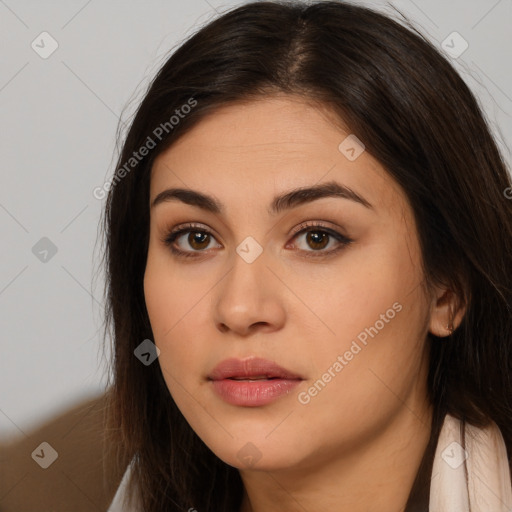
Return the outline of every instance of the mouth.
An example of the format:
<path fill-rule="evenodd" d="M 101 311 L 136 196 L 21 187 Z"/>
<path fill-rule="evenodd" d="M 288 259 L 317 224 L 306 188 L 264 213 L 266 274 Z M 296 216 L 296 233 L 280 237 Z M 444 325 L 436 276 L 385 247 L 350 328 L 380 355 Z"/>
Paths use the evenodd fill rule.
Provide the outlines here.
<path fill-rule="evenodd" d="M 208 376 L 209 380 L 221 380 L 225 379 L 240 380 L 250 380 L 254 381 L 259 380 L 284 379 L 289 380 L 303 380 L 301 376 L 282 367 L 276 363 L 262 358 L 251 357 L 243 360 L 232 358 L 224 360 L 216 366 Z"/>
<path fill-rule="evenodd" d="M 251 376 L 247 378 L 245 377 L 229 377 L 230 380 L 243 381 L 248 381 L 250 382 L 262 380 L 274 380 L 280 378 L 278 377 L 257 376 Z"/>
<path fill-rule="evenodd" d="M 217 395 L 226 402 L 232 405 L 251 407 L 262 406 L 270 403 L 287 394 L 304 379 L 299 375 L 287 370 L 273 362 L 259 358 L 250 358 L 245 360 L 233 359 L 225 360 L 215 367 L 208 377 Z"/>

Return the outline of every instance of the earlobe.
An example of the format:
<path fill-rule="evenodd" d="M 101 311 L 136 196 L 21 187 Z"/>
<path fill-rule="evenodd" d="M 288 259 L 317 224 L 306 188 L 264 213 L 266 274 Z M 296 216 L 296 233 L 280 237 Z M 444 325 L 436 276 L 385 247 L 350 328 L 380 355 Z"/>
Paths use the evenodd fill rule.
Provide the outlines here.
<path fill-rule="evenodd" d="M 444 288 L 439 288 L 432 301 L 432 306 L 429 327 L 429 332 L 438 337 L 450 337 L 460 324 L 465 314 L 465 309 L 464 301 L 459 298 L 452 290 Z"/>

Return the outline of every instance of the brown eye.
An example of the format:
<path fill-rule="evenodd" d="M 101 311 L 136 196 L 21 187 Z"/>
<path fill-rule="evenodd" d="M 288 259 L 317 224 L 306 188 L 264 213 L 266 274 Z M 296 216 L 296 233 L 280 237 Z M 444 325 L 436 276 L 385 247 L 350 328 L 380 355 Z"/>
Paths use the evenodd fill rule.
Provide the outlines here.
<path fill-rule="evenodd" d="M 319 231 L 309 231 L 306 236 L 306 241 L 311 249 L 317 250 L 322 249 L 326 247 L 329 241 L 329 234 L 325 232 Z"/>
<path fill-rule="evenodd" d="M 203 253 L 207 254 L 209 250 L 215 248 L 217 249 L 222 247 L 217 241 L 214 235 L 207 230 L 199 226 L 190 225 L 186 227 L 172 231 L 164 237 L 163 241 L 175 255 L 180 256 L 191 256 L 189 257 L 199 256 Z"/>
<path fill-rule="evenodd" d="M 200 250 L 204 249 L 209 246 L 210 240 L 210 234 L 203 232 L 190 232 L 188 236 L 188 242 L 191 247 L 196 250 Z"/>
<path fill-rule="evenodd" d="M 293 247 L 301 252 L 305 256 L 318 257 L 334 255 L 352 243 L 353 240 L 332 229 L 316 223 L 313 224 L 303 223 L 299 226 L 299 230 L 293 237 L 294 242 Z"/>

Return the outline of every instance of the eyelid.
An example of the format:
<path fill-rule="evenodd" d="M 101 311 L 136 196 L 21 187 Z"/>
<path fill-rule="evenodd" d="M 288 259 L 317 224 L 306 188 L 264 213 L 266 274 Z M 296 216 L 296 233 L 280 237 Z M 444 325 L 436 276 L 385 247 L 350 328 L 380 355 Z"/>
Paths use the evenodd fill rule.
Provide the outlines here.
<path fill-rule="evenodd" d="M 216 235 L 211 228 L 201 223 L 190 222 L 186 223 L 179 224 L 167 232 L 166 237 L 182 232 L 197 230 L 198 231 L 203 231 L 208 233 L 216 237 Z"/>
<path fill-rule="evenodd" d="M 298 235 L 316 230 L 323 231 L 338 242 L 334 249 L 324 250 L 307 250 L 299 249 L 298 252 L 302 253 L 307 257 L 327 257 L 340 251 L 353 242 L 354 240 L 340 233 L 335 229 L 326 225 L 324 221 L 304 221 L 294 228 L 289 235 L 292 242 Z M 201 223 L 190 222 L 179 224 L 170 230 L 166 231 L 161 239 L 162 243 L 168 246 L 172 252 L 178 256 L 198 258 L 209 253 L 212 249 L 197 251 L 184 251 L 173 246 L 176 239 L 186 233 L 195 231 L 207 233 L 221 245 L 212 229 Z M 289 242 L 285 245 L 288 246 Z"/>
<path fill-rule="evenodd" d="M 323 257 L 325 258 L 337 254 L 355 241 L 353 239 L 339 232 L 337 227 L 336 229 L 325 225 L 324 221 L 305 221 L 295 228 L 290 236 L 292 241 L 300 235 L 304 233 L 318 231 L 327 233 L 330 237 L 335 239 L 338 245 L 332 249 L 326 250 L 299 250 L 298 252 L 306 257 L 319 258 Z"/>
<path fill-rule="evenodd" d="M 292 230 L 290 236 L 294 237 L 303 232 L 307 230 L 313 230 L 315 227 L 319 230 L 324 230 L 334 235 L 344 236 L 336 230 L 341 228 L 335 228 L 330 225 L 324 221 L 318 221 L 312 220 L 314 221 L 305 221 L 300 223 L 297 227 Z"/>
<path fill-rule="evenodd" d="M 209 235 L 218 243 L 217 236 L 210 228 L 203 224 L 192 222 L 180 224 L 169 230 L 166 230 L 161 238 L 161 242 L 170 248 L 171 252 L 179 256 L 190 257 L 199 257 L 210 252 L 211 249 L 200 251 L 184 251 L 175 247 L 174 246 L 174 242 L 184 234 L 195 231 L 207 233 Z"/>

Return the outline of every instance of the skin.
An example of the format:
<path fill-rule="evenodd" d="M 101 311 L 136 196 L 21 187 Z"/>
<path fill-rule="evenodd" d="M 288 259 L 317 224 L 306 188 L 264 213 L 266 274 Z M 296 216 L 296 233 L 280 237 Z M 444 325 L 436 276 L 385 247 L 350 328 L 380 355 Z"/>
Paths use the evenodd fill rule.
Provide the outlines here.
<path fill-rule="evenodd" d="M 222 214 L 212 213 L 177 200 L 161 203 L 151 209 L 149 250 L 144 280 L 146 302 L 162 371 L 170 393 L 192 428 L 219 458 L 240 470 L 245 489 L 241 512 L 308 511 L 318 510 L 399 512 L 404 508 L 429 437 L 432 409 L 427 400 L 427 332 L 447 337 L 450 318 L 456 329 L 463 312 L 453 315 L 455 295 L 441 286 L 426 292 L 415 221 L 404 192 L 366 150 L 352 162 L 337 147 L 350 133 L 325 110 L 296 96 L 279 95 L 224 107 L 204 119 L 157 158 L 151 173 L 150 202 L 163 190 L 174 187 L 192 189 L 212 196 L 224 205 Z M 214 391 L 206 376 L 221 361 L 229 357 L 244 358 L 253 355 L 267 358 L 305 378 L 292 392 L 263 407 L 244 407 L 227 404 Z M 267 209 L 276 194 L 331 181 L 345 185 L 371 203 L 372 209 L 340 197 L 322 198 L 270 216 Z M 298 400 L 351 345 L 360 333 L 376 323 L 396 302 L 403 306 L 353 358 L 306 405 Z M 334 237 L 320 249 L 303 234 L 295 235 L 293 230 L 306 221 L 318 222 L 354 240 L 337 253 L 317 256 L 339 245 Z M 185 258 L 175 255 L 163 241 L 169 230 L 186 222 L 198 223 L 213 234 L 202 246 L 182 235 L 173 245 L 198 257 Z M 236 247 L 250 235 L 264 250 L 251 264 L 237 254 Z M 237 456 L 250 441 L 261 458 L 251 464 Z"/>

